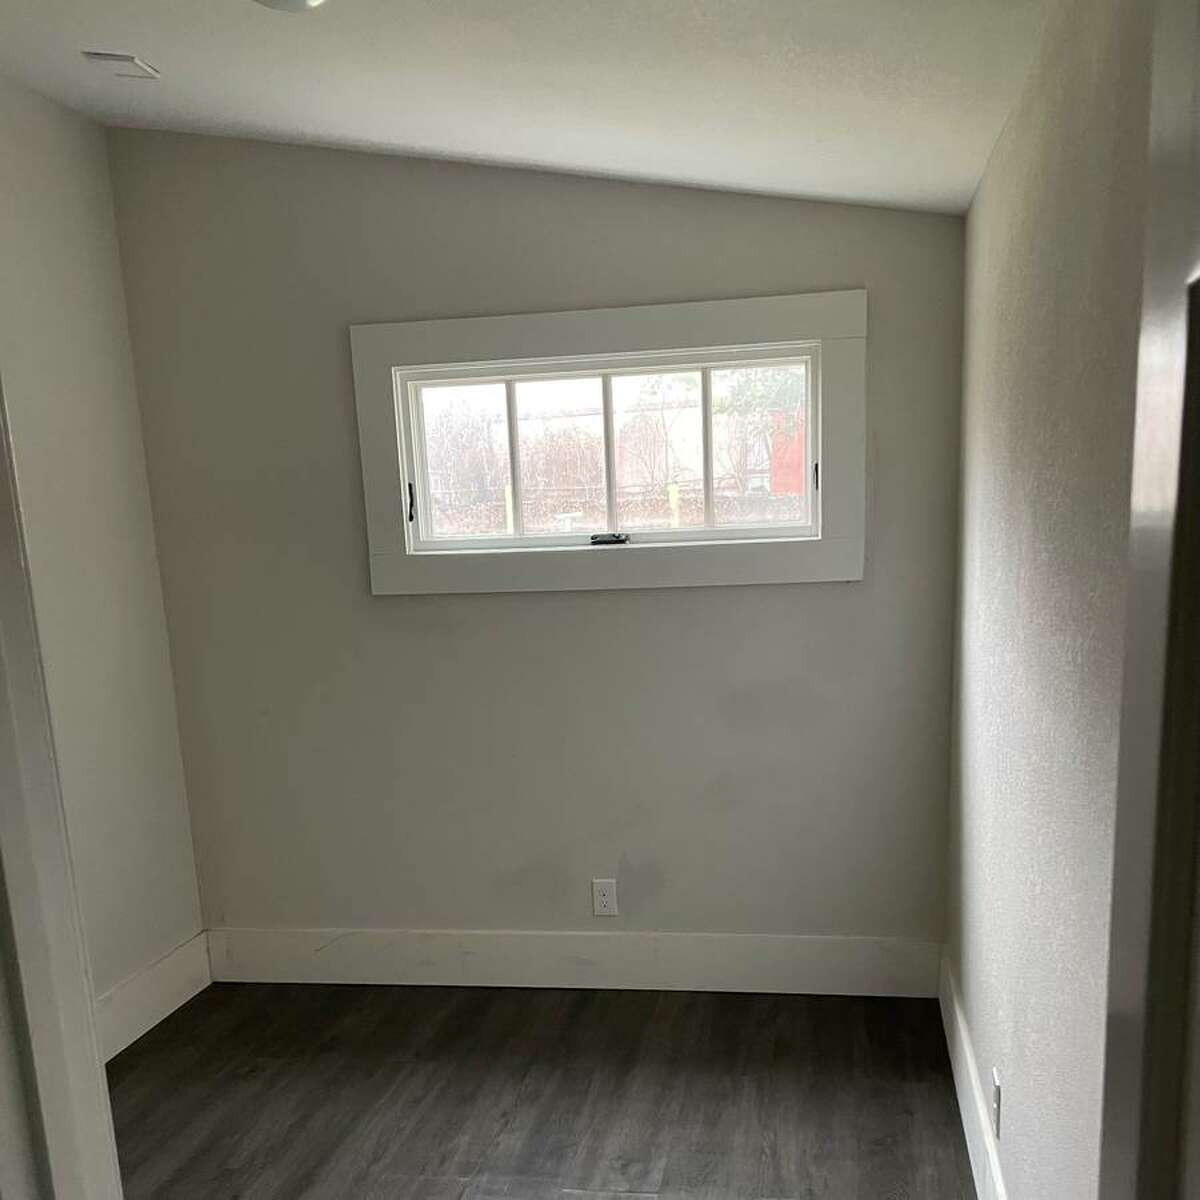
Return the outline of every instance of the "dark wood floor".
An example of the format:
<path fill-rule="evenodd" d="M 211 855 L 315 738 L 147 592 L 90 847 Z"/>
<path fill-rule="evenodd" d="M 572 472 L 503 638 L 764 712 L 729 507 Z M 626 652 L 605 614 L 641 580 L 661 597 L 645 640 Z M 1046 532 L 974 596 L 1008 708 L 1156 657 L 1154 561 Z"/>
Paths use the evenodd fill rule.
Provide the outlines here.
<path fill-rule="evenodd" d="M 933 1001 L 679 993 L 320 986 L 214 985 L 115 1059 L 108 1070 L 127 1200 L 434 1200 L 700 1198 L 707 1200 L 945 1200 L 974 1197 L 937 1008 Z"/>

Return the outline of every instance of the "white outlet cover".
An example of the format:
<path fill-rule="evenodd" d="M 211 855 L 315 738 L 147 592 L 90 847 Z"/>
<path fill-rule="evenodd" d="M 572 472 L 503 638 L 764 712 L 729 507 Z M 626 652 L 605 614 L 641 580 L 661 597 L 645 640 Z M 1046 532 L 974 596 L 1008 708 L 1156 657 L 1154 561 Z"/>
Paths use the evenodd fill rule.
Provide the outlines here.
<path fill-rule="evenodd" d="M 617 893 L 616 879 L 593 879 L 592 881 L 593 911 L 594 916 L 618 916 Z"/>

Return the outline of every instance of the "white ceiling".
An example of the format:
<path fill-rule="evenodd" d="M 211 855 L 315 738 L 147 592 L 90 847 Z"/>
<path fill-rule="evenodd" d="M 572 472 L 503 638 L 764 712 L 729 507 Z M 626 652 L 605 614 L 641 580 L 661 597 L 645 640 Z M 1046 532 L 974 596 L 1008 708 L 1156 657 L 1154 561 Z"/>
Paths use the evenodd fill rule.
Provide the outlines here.
<path fill-rule="evenodd" d="M 0 0 L 0 70 L 106 123 L 318 142 L 728 188 L 952 211 L 965 209 L 1031 61 L 1048 0 L 328 0 L 324 7 L 299 16 L 272 11 L 248 0 Z M 162 70 L 158 82 L 125 79 L 80 57 L 82 49 L 134 52 Z"/>

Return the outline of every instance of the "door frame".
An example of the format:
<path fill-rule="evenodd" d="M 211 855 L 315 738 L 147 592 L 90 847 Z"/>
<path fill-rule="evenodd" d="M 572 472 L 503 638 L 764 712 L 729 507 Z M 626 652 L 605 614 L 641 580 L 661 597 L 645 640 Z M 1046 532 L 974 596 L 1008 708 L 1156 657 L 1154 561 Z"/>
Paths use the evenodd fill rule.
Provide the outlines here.
<path fill-rule="evenodd" d="M 14 999 L 24 1010 L 13 1023 L 17 1057 L 25 1065 L 25 1097 L 32 1152 L 39 1164 L 43 1191 L 56 1200 L 121 1200 L 122 1192 L 105 1071 L 93 1021 L 93 994 L 56 759 L 30 582 L 17 475 L 0 377 L 0 868 L 16 961 Z"/>
<path fill-rule="evenodd" d="M 1099 1195 L 1101 1200 L 1164 1199 L 1178 1195 L 1181 1147 L 1178 1128 L 1186 1048 L 1186 1013 L 1192 928 L 1192 888 L 1195 870 L 1195 801 L 1180 788 L 1179 722 L 1188 719 L 1178 668 L 1179 655 L 1195 632 L 1195 607 L 1172 580 L 1182 564 L 1176 552 L 1181 530 L 1180 481 L 1189 333 L 1189 287 L 1200 274 L 1200 176 L 1198 172 L 1197 65 L 1200 60 L 1200 0 L 1159 0 L 1154 17 L 1144 268 L 1130 511 L 1128 588 L 1113 875 Z"/>

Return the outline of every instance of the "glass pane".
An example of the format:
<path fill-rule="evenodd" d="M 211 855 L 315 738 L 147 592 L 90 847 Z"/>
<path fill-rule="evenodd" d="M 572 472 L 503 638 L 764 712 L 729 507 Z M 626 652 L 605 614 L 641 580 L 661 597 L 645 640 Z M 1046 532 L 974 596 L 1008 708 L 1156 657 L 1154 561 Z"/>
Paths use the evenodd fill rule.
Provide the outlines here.
<path fill-rule="evenodd" d="M 699 370 L 613 376 L 612 383 L 618 525 L 623 529 L 666 529 L 704 525 L 703 446 L 701 379 Z"/>
<path fill-rule="evenodd" d="M 516 384 L 521 492 L 524 530 L 528 535 L 603 531 L 607 524 L 602 380 L 595 378 L 524 381 Z"/>
<path fill-rule="evenodd" d="M 805 420 L 807 408 L 808 371 L 806 363 L 712 370 L 714 513 L 718 525 L 807 524 L 811 517 Z"/>
<path fill-rule="evenodd" d="M 420 392 L 431 508 L 430 535 L 435 538 L 507 535 L 513 531 L 505 385 L 491 383 L 422 386 Z"/>

